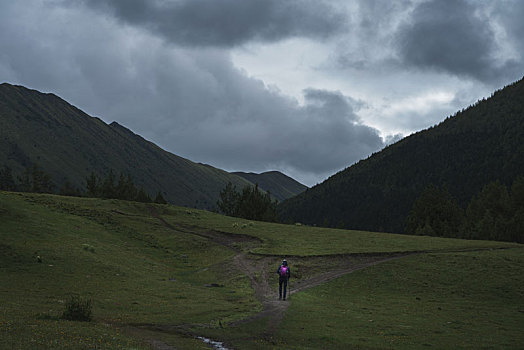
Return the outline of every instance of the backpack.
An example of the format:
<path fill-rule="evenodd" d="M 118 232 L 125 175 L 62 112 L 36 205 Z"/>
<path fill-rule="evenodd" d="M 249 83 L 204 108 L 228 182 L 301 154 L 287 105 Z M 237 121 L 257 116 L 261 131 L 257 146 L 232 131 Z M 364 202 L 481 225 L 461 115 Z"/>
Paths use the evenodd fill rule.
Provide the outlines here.
<path fill-rule="evenodd" d="M 283 266 L 283 264 L 280 268 L 280 276 L 282 277 L 286 277 L 287 275 L 288 268 L 287 266 Z"/>

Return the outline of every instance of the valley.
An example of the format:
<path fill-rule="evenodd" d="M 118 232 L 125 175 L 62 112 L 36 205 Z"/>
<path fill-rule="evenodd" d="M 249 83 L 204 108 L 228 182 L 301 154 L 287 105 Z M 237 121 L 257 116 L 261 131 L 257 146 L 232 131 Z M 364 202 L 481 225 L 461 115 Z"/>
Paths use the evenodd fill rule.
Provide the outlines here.
<path fill-rule="evenodd" d="M 0 192 L 1 277 L 3 308 L 0 321 L 1 347 L 19 349 L 37 346 L 43 349 L 54 349 L 58 340 L 64 349 L 92 348 L 96 344 L 101 348 L 172 349 L 195 349 L 208 347 L 198 336 L 222 342 L 228 348 L 238 349 L 345 347 L 349 345 L 366 349 L 388 348 L 392 345 L 414 349 L 426 344 L 453 344 L 466 347 L 472 344 L 509 348 L 522 341 L 519 324 L 523 323 L 522 282 L 524 267 L 524 252 L 521 245 L 489 241 L 474 241 L 329 229 L 259 222 L 227 217 L 204 211 L 166 205 L 36 194 Z M 73 294 L 93 300 L 93 322 L 78 322 L 59 319 L 65 302 Z M 290 300 L 277 301 L 276 267 L 284 256 L 291 265 Z M 495 326 L 500 330 L 495 335 L 480 331 Z"/>

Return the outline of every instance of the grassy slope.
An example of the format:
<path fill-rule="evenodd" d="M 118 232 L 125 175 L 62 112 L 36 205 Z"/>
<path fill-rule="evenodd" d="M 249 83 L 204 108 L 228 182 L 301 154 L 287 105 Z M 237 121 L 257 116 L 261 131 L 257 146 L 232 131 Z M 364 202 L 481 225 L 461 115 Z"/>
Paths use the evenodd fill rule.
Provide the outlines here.
<path fill-rule="evenodd" d="M 275 342 L 299 347 L 324 348 L 348 348 L 377 349 L 392 348 L 411 349 L 428 348 L 455 349 L 459 348 L 482 349 L 516 349 L 524 343 L 524 336 L 521 330 L 524 323 L 524 277 L 524 255 L 521 248 L 520 250 L 493 251 L 431 254 L 413 256 L 357 272 L 327 284 L 298 294 L 294 299 Z"/>
<path fill-rule="evenodd" d="M 0 316 L 0 348 L 30 348 L 34 346 L 53 348 L 53 341 L 66 336 L 73 344 L 85 335 L 86 348 L 91 348 L 95 338 L 110 347 L 116 344 L 126 345 L 113 339 L 116 331 L 99 325 L 107 323 L 115 324 L 138 323 L 180 324 L 189 323 L 215 323 L 219 320 L 240 317 L 258 308 L 250 289 L 249 280 L 239 272 L 232 272 L 223 266 L 232 256 L 232 252 L 196 236 L 169 231 L 156 220 L 150 217 L 145 206 L 134 203 L 66 198 L 53 196 L 8 194 L 2 193 L 0 197 L 1 236 L 0 253 L 2 309 Z M 63 309 L 63 304 L 74 293 L 93 299 L 97 326 L 91 327 L 73 322 L 39 320 L 37 315 L 56 317 Z M 213 283 L 224 284 L 224 288 L 209 288 L 204 285 Z M 83 249 L 85 243 L 95 248 L 94 253 Z M 36 263 L 36 251 L 43 259 L 43 263 Z M 112 212 L 113 208 L 126 215 Z"/>
<path fill-rule="evenodd" d="M 0 151 L 0 167 L 6 165 L 12 168 L 15 177 L 22 174 L 25 168 L 36 162 L 51 175 L 58 191 L 67 179 L 74 187 L 85 189 L 85 178 L 93 171 L 101 177 L 105 177 L 110 169 L 114 169 L 117 179 L 120 172 L 129 173 L 138 186 L 143 186 L 153 197 L 160 189 L 168 201 L 184 206 L 204 208 L 214 207 L 222 189 L 230 182 L 240 188 L 251 183 L 242 178 L 211 166 L 195 163 L 166 151 L 115 122 L 108 125 L 98 118 L 91 117 L 53 94 L 45 94 L 19 86 L 0 84 Z"/>
<path fill-rule="evenodd" d="M 261 222 L 254 222 L 241 219 L 226 217 L 203 211 L 199 216 L 197 224 L 202 227 L 217 229 L 226 232 L 248 234 L 264 240 L 260 247 L 252 249 L 252 252 L 260 254 L 284 256 L 310 256 L 334 254 L 363 253 L 382 253 L 420 251 L 447 250 L 451 249 L 458 250 L 463 249 L 486 248 L 517 245 L 509 243 L 452 239 L 433 237 L 378 233 L 362 231 L 354 231 L 292 225 L 285 225 Z M 191 216 L 176 217 L 176 221 L 189 224 L 196 223 Z M 171 221 L 174 217 L 175 209 L 172 210 L 166 220 Z"/>
<path fill-rule="evenodd" d="M 344 347 L 349 344 L 366 348 L 387 348 L 393 345 L 416 348 L 422 344 L 481 345 L 503 348 L 524 342 L 518 328 L 523 322 L 524 253 L 519 245 L 494 242 L 452 240 L 269 224 L 230 218 L 206 212 L 168 206 L 156 206 L 164 219 L 174 227 L 183 224 L 235 233 L 243 233 L 262 238 L 262 244 L 254 252 L 277 255 L 296 256 L 348 253 L 464 249 L 493 247 L 518 247 L 510 250 L 422 254 L 378 265 L 295 295 L 281 329 L 270 339 L 254 338 L 254 332 L 263 326 L 264 319 L 239 328 L 220 328 L 219 324 L 242 318 L 260 309 L 246 276 L 230 266 L 234 252 L 198 236 L 168 228 L 150 215 L 148 207 L 139 203 L 0 192 L 0 348 L 57 348 L 57 341 L 64 349 L 93 348 L 148 348 L 124 325 L 135 324 L 206 325 L 200 333 L 227 340 L 237 348 Z M 95 322 L 82 323 L 57 320 L 68 297 L 74 293 L 94 299 Z M 176 332 L 171 334 L 154 334 L 181 348 L 197 348 L 203 344 Z M 93 246 L 94 252 L 84 249 L 84 243 Z M 218 288 L 205 287 L 212 283 L 224 285 Z M 43 264 L 36 261 L 36 254 L 43 256 Z"/>

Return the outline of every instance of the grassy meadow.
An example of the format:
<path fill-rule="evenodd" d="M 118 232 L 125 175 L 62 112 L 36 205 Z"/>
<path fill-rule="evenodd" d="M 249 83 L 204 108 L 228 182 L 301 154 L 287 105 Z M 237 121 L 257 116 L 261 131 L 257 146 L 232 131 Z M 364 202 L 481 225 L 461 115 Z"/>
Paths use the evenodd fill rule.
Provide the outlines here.
<path fill-rule="evenodd" d="M 276 339 L 286 340 L 293 334 L 302 334 L 293 343 L 298 348 L 317 348 L 344 349 L 349 344 L 361 349 L 385 349 L 389 348 L 410 349 L 430 348 L 437 349 L 515 349 L 523 345 L 524 305 L 523 279 L 524 261 L 522 251 L 516 250 L 451 253 L 436 253 L 413 256 L 353 273 L 322 286 L 297 294 L 283 322 L 286 326 L 277 333 Z"/>
<path fill-rule="evenodd" d="M 210 348 L 195 336 L 200 335 L 224 342 L 234 349 L 347 348 L 374 349 L 462 348 L 513 349 L 524 344 L 524 249 L 518 244 L 410 236 L 253 222 L 186 208 L 121 201 L 0 192 L 0 349 L 148 349 L 152 348 L 205 349 Z M 282 256 L 287 256 L 297 280 L 321 273 L 324 267 L 334 269 L 342 260 L 400 252 L 418 253 L 369 267 L 295 294 L 290 298 L 281 323 L 270 332 L 272 318 L 263 317 L 247 322 L 239 322 L 262 311 L 264 306 L 252 287 L 253 282 L 264 278 L 264 272 L 238 268 L 234 260 L 242 253 L 254 266 L 263 259 L 269 270 L 276 269 Z M 93 320 L 89 322 L 66 321 L 60 318 L 68 299 L 75 294 L 93 301 Z M 227 237 L 236 242 L 228 245 L 217 239 L 205 238 L 209 232 Z M 272 291 L 276 286 L 270 275 Z"/>

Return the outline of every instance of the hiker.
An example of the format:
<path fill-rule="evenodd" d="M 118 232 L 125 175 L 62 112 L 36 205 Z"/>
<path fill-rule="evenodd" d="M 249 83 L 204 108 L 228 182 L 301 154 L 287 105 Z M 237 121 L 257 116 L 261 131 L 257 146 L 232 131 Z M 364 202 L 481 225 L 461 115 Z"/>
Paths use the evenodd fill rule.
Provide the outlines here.
<path fill-rule="evenodd" d="M 286 260 L 287 259 L 283 259 L 282 263 L 278 268 L 277 273 L 279 276 L 279 300 L 283 299 L 282 298 L 282 287 L 284 287 L 283 300 L 286 300 L 287 288 L 288 281 L 290 277 L 290 269 Z"/>

